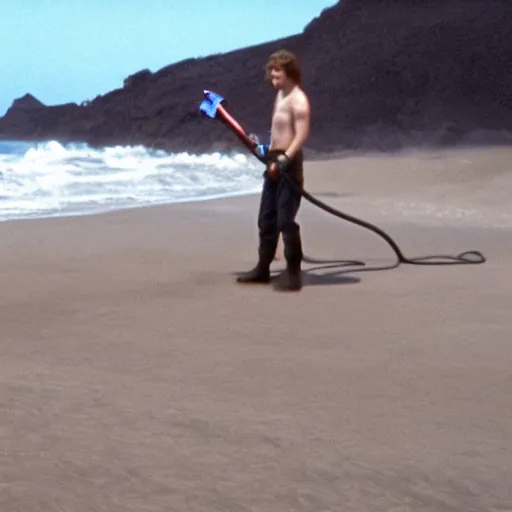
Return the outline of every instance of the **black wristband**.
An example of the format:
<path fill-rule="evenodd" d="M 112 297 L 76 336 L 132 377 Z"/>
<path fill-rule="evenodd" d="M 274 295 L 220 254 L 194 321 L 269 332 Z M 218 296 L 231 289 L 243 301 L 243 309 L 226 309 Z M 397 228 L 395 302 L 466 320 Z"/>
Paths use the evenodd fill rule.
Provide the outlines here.
<path fill-rule="evenodd" d="M 278 170 L 280 171 L 284 171 L 289 164 L 291 160 L 286 154 L 281 154 L 277 156 L 276 161 L 276 165 Z"/>

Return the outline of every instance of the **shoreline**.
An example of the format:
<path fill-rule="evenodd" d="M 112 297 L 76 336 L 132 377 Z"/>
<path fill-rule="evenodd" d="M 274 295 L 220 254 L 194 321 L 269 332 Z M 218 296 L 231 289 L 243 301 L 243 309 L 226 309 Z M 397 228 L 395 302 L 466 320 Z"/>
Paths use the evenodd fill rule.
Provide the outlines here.
<path fill-rule="evenodd" d="M 397 154 L 373 154 L 351 155 L 329 160 L 305 160 L 305 190 L 329 206 L 356 217 L 361 217 L 376 223 L 380 220 L 436 225 L 444 223 L 453 226 L 476 226 L 503 229 L 512 228 L 512 212 L 508 207 L 507 189 L 512 185 L 512 175 L 506 162 L 512 161 L 512 148 L 502 147 L 482 150 L 476 148 L 461 150 L 449 149 L 441 151 L 404 151 Z M 25 220 L 68 218 L 107 214 L 118 211 L 143 209 L 200 202 L 207 202 L 244 196 L 259 196 L 260 191 L 256 187 L 251 190 L 133 204 L 118 205 L 108 204 L 76 212 L 70 211 L 39 214 L 2 219 L 0 223 Z M 303 206 L 316 208 L 303 198 Z"/>

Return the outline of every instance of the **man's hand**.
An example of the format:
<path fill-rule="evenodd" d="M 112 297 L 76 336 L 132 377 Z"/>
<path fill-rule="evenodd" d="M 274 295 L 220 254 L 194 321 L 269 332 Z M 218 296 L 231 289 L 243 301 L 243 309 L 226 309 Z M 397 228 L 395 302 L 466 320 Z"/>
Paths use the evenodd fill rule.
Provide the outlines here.
<path fill-rule="evenodd" d="M 271 180 L 275 180 L 279 177 L 279 172 L 277 166 L 275 162 L 271 162 L 268 166 L 266 172 L 267 177 Z"/>
<path fill-rule="evenodd" d="M 252 133 L 249 133 L 248 135 L 249 139 L 251 139 L 256 145 L 260 144 L 260 142 L 259 138 L 256 134 Z"/>
<path fill-rule="evenodd" d="M 266 172 L 266 174 L 270 180 L 275 180 L 278 178 L 280 173 L 285 171 L 287 166 L 290 162 L 290 158 L 285 154 L 281 154 L 277 156 L 277 157 L 275 162 L 271 162 L 268 166 Z"/>

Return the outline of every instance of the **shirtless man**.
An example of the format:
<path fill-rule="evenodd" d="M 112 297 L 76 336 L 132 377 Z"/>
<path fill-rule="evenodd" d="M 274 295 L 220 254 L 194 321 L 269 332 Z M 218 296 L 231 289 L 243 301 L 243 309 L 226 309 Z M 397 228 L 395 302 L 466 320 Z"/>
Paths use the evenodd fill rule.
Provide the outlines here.
<path fill-rule="evenodd" d="M 310 125 L 310 103 L 305 93 L 301 88 L 301 71 L 297 58 L 285 49 L 271 54 L 266 66 L 266 76 L 278 92 L 275 99 L 271 127 L 271 138 L 258 219 L 259 238 L 258 263 L 252 270 L 238 277 L 238 283 L 270 283 L 270 265 L 275 255 L 279 236 L 281 232 L 284 248 L 284 257 L 288 266 L 277 281 L 276 288 L 282 290 L 300 290 L 302 286 L 301 263 L 303 256 L 299 225 L 295 221 L 301 201 L 301 196 L 282 174 L 286 173 L 301 190 L 304 182 L 302 148 L 309 135 Z"/>

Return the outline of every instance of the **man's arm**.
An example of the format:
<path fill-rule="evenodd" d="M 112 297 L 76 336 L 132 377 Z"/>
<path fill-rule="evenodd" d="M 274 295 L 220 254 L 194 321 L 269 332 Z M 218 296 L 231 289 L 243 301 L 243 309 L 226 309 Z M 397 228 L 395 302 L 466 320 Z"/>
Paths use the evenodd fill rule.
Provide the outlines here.
<path fill-rule="evenodd" d="M 294 126 L 295 135 L 290 145 L 284 153 L 290 158 L 293 158 L 297 152 L 301 149 L 306 140 L 308 139 L 310 131 L 310 105 L 308 99 L 304 94 L 295 99 L 291 106 Z"/>
<path fill-rule="evenodd" d="M 277 104 L 279 97 L 279 93 L 277 93 L 274 99 L 272 111 L 272 119 L 274 115 L 276 110 Z M 273 149 L 273 145 L 272 132 L 271 134 L 271 138 L 269 142 L 269 150 L 271 150 Z"/>

